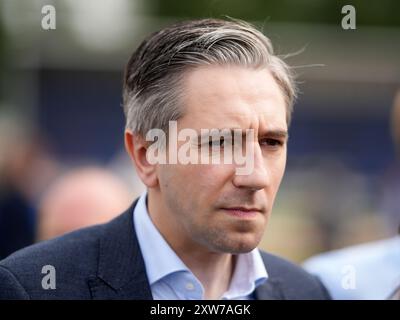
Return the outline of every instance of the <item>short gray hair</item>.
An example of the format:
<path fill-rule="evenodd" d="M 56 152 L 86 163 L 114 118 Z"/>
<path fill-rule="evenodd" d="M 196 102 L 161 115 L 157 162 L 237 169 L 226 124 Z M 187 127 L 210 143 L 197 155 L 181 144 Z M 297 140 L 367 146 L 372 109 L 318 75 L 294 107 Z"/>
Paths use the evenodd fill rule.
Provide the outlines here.
<path fill-rule="evenodd" d="M 183 94 L 181 80 L 184 73 L 196 67 L 206 65 L 238 65 L 253 68 L 268 68 L 284 94 L 287 108 L 286 117 L 289 126 L 296 93 L 296 87 L 292 70 L 284 61 L 273 53 L 273 48 L 270 40 L 253 26 L 245 22 L 237 20 L 204 19 L 182 22 L 166 28 L 152 34 L 144 40 L 132 55 L 125 69 L 123 96 L 123 106 L 126 119 L 126 129 L 145 137 L 149 129 L 158 128 L 167 131 L 169 121 L 177 120 L 184 115 L 184 109 L 181 105 L 180 98 Z"/>

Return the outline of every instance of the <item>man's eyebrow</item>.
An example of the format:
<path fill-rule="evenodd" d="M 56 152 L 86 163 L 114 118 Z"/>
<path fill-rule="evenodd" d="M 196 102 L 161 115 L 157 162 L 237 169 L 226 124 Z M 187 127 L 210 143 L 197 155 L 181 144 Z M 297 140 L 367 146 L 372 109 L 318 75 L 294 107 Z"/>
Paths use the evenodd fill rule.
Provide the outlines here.
<path fill-rule="evenodd" d="M 261 136 L 266 136 L 271 137 L 284 139 L 288 139 L 289 135 L 287 130 L 276 129 L 274 130 L 267 130 L 262 133 Z"/>
<path fill-rule="evenodd" d="M 260 132 L 259 136 L 264 137 L 268 137 L 284 139 L 288 139 L 288 131 L 283 129 L 273 129 L 269 130 L 265 130 Z M 246 129 L 236 128 L 215 128 L 211 130 L 218 130 L 218 133 L 221 134 L 226 133 L 230 133 L 232 137 L 233 135 L 234 137 L 235 131 L 242 130 L 242 137 L 246 137 Z M 209 131 L 206 133 L 200 134 L 201 137 L 209 137 L 211 132 Z M 216 135 L 212 135 L 210 136 L 214 136 Z"/>

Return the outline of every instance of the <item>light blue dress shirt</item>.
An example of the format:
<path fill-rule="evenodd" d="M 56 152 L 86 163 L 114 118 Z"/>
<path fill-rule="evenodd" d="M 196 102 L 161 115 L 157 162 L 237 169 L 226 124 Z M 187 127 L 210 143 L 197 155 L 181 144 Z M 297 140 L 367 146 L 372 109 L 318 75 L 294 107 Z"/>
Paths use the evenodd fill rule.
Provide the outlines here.
<path fill-rule="evenodd" d="M 400 284 L 400 235 L 392 238 L 345 248 L 343 249 L 321 254 L 307 260 L 303 265 L 306 270 L 318 276 L 330 292 L 333 299 L 360 300 L 368 299 L 376 300 L 387 299 Z"/>
<path fill-rule="evenodd" d="M 178 256 L 165 240 L 153 223 L 148 213 L 146 203 L 147 193 L 144 193 L 139 199 L 133 213 L 134 225 L 145 266 L 152 294 L 155 300 L 161 300 L 165 299 L 174 300 L 200 300 L 204 299 L 204 289 L 201 283 Z M 238 255 L 235 268 L 228 291 L 224 293 L 221 299 L 238 300 L 243 300 L 252 299 L 252 295 L 256 287 L 257 287 L 266 281 L 268 277 L 267 272 L 259 251 L 257 248 L 248 253 Z"/>

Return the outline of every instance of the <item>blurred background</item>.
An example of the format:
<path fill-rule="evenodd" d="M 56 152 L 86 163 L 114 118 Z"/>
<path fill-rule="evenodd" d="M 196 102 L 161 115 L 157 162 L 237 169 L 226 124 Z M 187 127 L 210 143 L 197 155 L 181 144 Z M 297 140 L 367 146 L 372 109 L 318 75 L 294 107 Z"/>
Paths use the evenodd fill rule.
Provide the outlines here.
<path fill-rule="evenodd" d="M 125 208 L 144 190 L 123 148 L 124 117 L 121 105 L 122 71 L 130 55 L 145 35 L 173 22 L 189 18 L 229 16 L 253 22 L 270 38 L 278 54 L 299 53 L 286 59 L 289 64 L 296 67 L 301 93 L 296 106 L 290 133 L 287 171 L 275 205 L 273 215 L 261 244 L 262 248 L 299 262 L 316 253 L 392 236 L 396 233 L 400 220 L 400 171 L 396 153 L 396 142 L 400 145 L 400 112 L 394 112 L 396 93 L 400 86 L 400 2 L 393 0 L 367 1 L 269 0 L 220 0 L 198 1 L 159 0 L 0 0 L 0 259 L 20 248 L 40 240 L 51 238 L 82 226 L 107 221 Z M 341 25 L 342 17 L 341 8 L 348 3 L 356 8 L 356 30 L 344 30 Z M 43 5 L 53 5 L 56 10 L 56 30 L 43 30 L 41 26 Z"/>

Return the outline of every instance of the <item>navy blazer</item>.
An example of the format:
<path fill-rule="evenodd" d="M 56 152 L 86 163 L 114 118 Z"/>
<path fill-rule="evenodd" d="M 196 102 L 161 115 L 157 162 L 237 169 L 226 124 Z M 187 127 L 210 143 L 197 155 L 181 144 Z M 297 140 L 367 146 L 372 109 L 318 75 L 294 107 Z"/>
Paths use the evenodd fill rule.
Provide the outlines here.
<path fill-rule="evenodd" d="M 0 262 L 0 299 L 136 299 L 141 300 L 153 298 L 145 269 L 144 263 L 133 224 L 133 211 L 136 201 L 127 211 L 108 223 L 79 230 L 58 238 L 36 244 L 18 251 Z M 318 279 L 291 263 L 273 255 L 262 252 L 262 257 L 267 269 L 269 277 L 267 281 L 256 289 L 254 295 L 255 299 L 330 299 L 328 292 Z M 55 289 L 43 289 L 42 280 L 46 273 L 42 274 L 42 267 L 51 264 L 55 269 Z"/>

